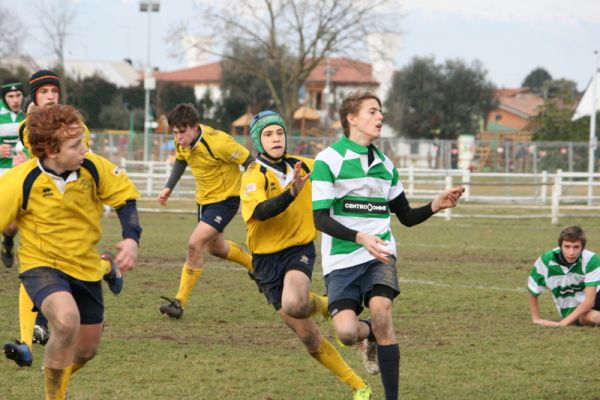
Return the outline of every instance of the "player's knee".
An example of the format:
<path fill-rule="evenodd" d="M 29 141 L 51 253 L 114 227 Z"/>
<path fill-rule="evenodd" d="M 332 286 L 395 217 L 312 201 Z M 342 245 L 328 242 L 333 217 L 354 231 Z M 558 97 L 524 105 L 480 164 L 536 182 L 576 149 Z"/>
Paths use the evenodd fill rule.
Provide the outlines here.
<path fill-rule="evenodd" d="M 349 346 L 356 344 L 359 340 L 358 336 L 358 332 L 356 329 L 352 329 L 348 327 L 336 327 L 336 333 L 338 338 L 344 345 Z"/>
<path fill-rule="evenodd" d="M 191 257 L 196 257 L 196 258 L 201 256 L 204 247 L 204 243 L 196 241 L 189 241 L 188 244 L 188 255 Z"/>
<path fill-rule="evenodd" d="M 600 325 L 600 311 L 595 310 L 591 310 L 579 318 L 579 322 L 581 325 L 588 326 L 596 326 Z"/>
<path fill-rule="evenodd" d="M 302 319 L 308 317 L 310 313 L 310 309 L 309 304 L 303 304 L 298 301 L 282 301 L 282 309 L 285 314 L 294 318 Z"/>
<path fill-rule="evenodd" d="M 78 333 L 80 320 L 79 315 L 75 312 L 64 312 L 59 315 L 51 321 L 52 335 L 66 344 L 70 344 L 75 342 Z"/>

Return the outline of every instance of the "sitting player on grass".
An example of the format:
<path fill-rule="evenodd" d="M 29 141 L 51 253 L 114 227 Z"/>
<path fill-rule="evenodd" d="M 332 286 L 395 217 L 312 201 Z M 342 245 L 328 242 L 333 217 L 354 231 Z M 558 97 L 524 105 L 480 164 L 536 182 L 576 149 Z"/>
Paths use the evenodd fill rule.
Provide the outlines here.
<path fill-rule="evenodd" d="M 600 325 L 600 297 L 598 293 L 600 286 L 600 258 L 595 253 L 585 249 L 587 240 L 584 232 L 579 226 L 572 226 L 564 229 L 560 234 L 558 240 L 558 247 L 546 252 L 536 260 L 528 279 L 528 296 L 532 322 L 540 326 L 559 327 L 575 324 L 596 326 Z M 555 304 L 561 318 L 559 322 L 540 318 L 538 296 L 546 290 L 550 290 Z"/>

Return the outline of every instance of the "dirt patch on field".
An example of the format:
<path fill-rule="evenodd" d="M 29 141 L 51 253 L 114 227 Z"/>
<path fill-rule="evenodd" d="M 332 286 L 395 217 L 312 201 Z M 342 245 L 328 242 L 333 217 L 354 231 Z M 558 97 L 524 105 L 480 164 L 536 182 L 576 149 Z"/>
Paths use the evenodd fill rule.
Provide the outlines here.
<path fill-rule="evenodd" d="M 135 334 L 118 336 L 124 339 L 129 340 L 155 340 L 173 342 L 183 345 L 191 344 L 195 344 L 208 346 L 213 345 L 233 345 L 238 346 L 243 343 L 250 345 L 268 346 L 272 345 L 284 348 L 295 349 L 303 346 L 290 330 L 274 317 L 273 323 L 261 324 L 245 325 L 243 330 L 234 332 L 229 329 L 238 325 L 222 320 L 207 322 L 207 326 L 218 324 L 213 329 L 203 330 L 199 331 L 190 327 L 189 329 L 178 327 L 179 332 L 171 332 L 167 334 L 163 331 L 152 331 L 136 332 Z"/>

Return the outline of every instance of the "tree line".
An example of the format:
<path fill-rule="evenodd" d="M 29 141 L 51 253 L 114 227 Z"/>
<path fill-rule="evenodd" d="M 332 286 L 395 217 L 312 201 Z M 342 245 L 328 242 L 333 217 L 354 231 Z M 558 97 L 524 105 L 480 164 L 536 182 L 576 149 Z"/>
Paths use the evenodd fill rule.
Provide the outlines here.
<path fill-rule="evenodd" d="M 227 131 L 233 120 L 248 111 L 253 113 L 266 108 L 277 110 L 290 124 L 293 112 L 300 105 L 299 97 L 308 76 L 323 59 L 333 55 L 362 60 L 363 55 L 369 54 L 365 38 L 380 32 L 399 33 L 399 18 L 394 1 L 384 0 L 367 0 L 359 2 L 347 0 L 265 0 L 259 3 L 246 0 L 224 0 L 216 4 L 202 3 L 198 5 L 203 24 L 181 22 L 172 26 L 167 40 L 182 53 L 187 49 L 181 48 L 182 38 L 199 35 L 215 38 L 221 45 L 213 47 L 210 41 L 186 42 L 192 46 L 221 60 L 222 73 L 220 85 L 222 96 L 218 101 L 208 92 L 200 99 L 195 99 L 192 87 L 158 81 L 156 91 L 152 92 L 151 105 L 153 116 L 159 116 L 180 102 L 190 102 L 196 105 L 204 122 Z M 482 62 L 457 59 L 439 63 L 432 57 L 416 57 L 394 74 L 392 88 L 383 100 L 386 123 L 392 126 L 398 135 L 414 138 L 454 139 L 461 134 L 474 134 L 485 128 L 487 114 L 497 106 L 496 87 L 488 78 Z M 134 129 L 142 131 L 144 115 L 144 91 L 142 84 L 129 88 L 119 88 L 97 76 L 77 80 L 63 78 L 66 101 L 82 110 L 89 126 L 95 129 L 127 129 L 132 121 Z M 573 122 L 569 119 L 580 96 L 573 81 L 554 78 L 541 66 L 525 77 L 523 83 L 544 98 L 543 110 L 528 124 L 535 140 L 587 140 L 589 117 Z M 47 7 L 44 14 L 53 22 L 44 29 L 44 35 L 58 62 L 58 71 L 62 70 L 65 45 L 77 16 L 76 5 L 62 1 L 58 7 Z M 22 35 L 0 36 L 0 61 L 20 53 L 20 48 Z M 23 26 L 11 11 L 0 7 L 0 21 L 19 33 Z M 29 75 L 21 69 L 14 71 L 0 68 L 0 76 L 17 75 L 25 83 Z M 386 48 L 376 50 L 384 55 Z"/>

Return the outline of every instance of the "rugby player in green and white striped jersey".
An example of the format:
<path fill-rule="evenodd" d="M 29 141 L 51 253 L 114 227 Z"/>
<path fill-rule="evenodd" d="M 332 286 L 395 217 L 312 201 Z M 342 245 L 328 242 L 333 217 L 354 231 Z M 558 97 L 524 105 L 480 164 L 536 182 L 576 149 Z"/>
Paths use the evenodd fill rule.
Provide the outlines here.
<path fill-rule="evenodd" d="M 392 301 L 400 292 L 396 272 L 396 246 L 390 227 L 390 212 L 395 213 L 403 225 L 410 226 L 421 223 L 440 210 L 455 206 L 464 190 L 462 186 L 446 190 L 430 203 L 419 208 L 410 208 L 393 162 L 372 144 L 380 137 L 383 118 L 380 99 L 371 93 L 360 91 L 347 96 L 340 108 L 340 117 L 344 133 L 341 139 L 317 155 L 312 175 L 313 214 L 316 228 L 323 232 L 321 247 L 323 269 L 329 302 L 328 306 L 338 338 L 347 346 L 361 342 L 365 366 L 370 374 L 380 372 L 386 400 L 398 399 L 400 352 L 392 321 Z M 371 320 L 359 320 L 358 316 L 364 307 L 368 307 Z"/>
<path fill-rule="evenodd" d="M 13 166 L 13 158 L 16 154 L 16 150 L 18 139 L 18 125 L 25 118 L 20 111 L 23 102 L 24 94 L 23 84 L 15 78 L 6 78 L 0 87 L 0 177 Z M 0 253 L 0 257 L 5 267 L 10 268 L 14 265 L 14 238 L 17 233 L 17 228 L 16 223 L 11 223 L 2 233 L 3 238 Z"/>
<path fill-rule="evenodd" d="M 584 232 L 579 226 L 571 226 L 564 229 L 559 235 L 557 248 L 547 251 L 536 260 L 528 279 L 528 293 L 532 322 L 538 325 L 555 327 L 566 326 L 576 323 L 583 325 L 600 325 L 600 297 L 597 293 L 600 289 L 600 257 L 593 252 L 585 249 L 587 240 Z M 538 296 L 546 290 L 550 290 L 561 318 L 560 322 L 540 318 Z"/>

